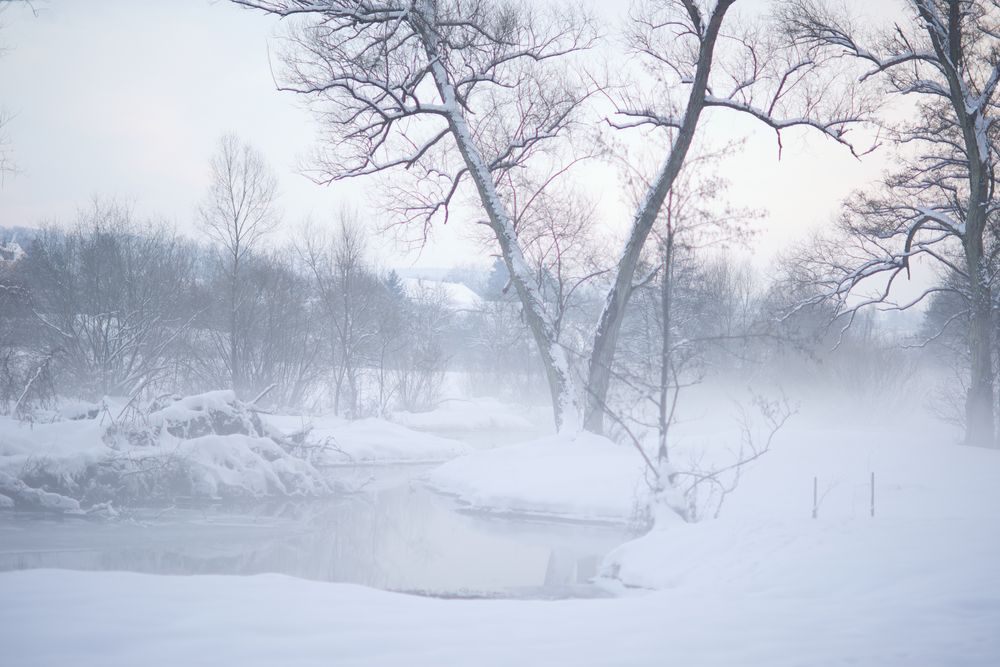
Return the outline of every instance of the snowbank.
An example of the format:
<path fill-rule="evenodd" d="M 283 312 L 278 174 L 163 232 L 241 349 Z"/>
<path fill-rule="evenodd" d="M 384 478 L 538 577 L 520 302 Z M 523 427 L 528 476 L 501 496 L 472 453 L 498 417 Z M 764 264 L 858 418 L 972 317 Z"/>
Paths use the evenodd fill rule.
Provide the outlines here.
<path fill-rule="evenodd" d="M 484 398 L 470 399 L 450 399 L 443 401 L 440 406 L 433 410 L 425 412 L 416 412 L 399 411 L 392 414 L 392 421 L 412 429 L 441 432 L 454 432 L 492 430 L 537 430 L 537 425 L 525 415 L 527 409 L 510 405 L 491 398 Z"/>
<path fill-rule="evenodd" d="M 131 421 L 110 421 L 110 411 L 102 410 L 98 418 L 87 418 L 92 411 L 68 410 L 72 418 L 48 423 L 26 423 L 0 416 L 0 507 L 60 511 L 72 511 L 112 503 L 116 505 L 145 505 L 174 502 L 178 499 L 229 499 L 272 496 L 316 496 L 330 493 L 335 486 L 289 442 L 265 426 L 251 409 L 236 400 L 232 392 L 222 391 L 177 399 L 158 406 L 143 418 Z"/>
<path fill-rule="evenodd" d="M 906 580 L 919 589 L 919 579 L 932 576 L 934 569 L 966 568 L 972 572 L 999 571 L 986 554 L 1000 552 L 1000 532 L 982 528 L 995 525 L 1000 513 L 1000 451 L 954 445 L 958 434 L 954 429 L 916 415 L 905 433 L 889 424 L 865 429 L 841 428 L 806 415 L 797 427 L 781 432 L 771 452 L 745 471 L 736 492 L 727 500 L 720 518 L 691 525 L 676 523 L 658 526 L 650 533 L 617 549 L 604 560 L 603 575 L 629 586 L 651 588 L 707 585 L 715 580 L 740 581 L 748 587 L 810 587 L 817 596 L 833 588 L 880 588 L 885 582 Z M 721 458 L 719 443 L 726 440 L 721 433 L 687 440 L 681 451 L 692 457 L 697 450 Z M 818 519 L 812 519 L 814 477 L 818 493 Z M 875 517 L 871 517 L 871 475 L 875 474 Z"/>
<path fill-rule="evenodd" d="M 1000 663 L 1000 568 L 990 568 L 981 577 L 957 567 L 932 570 L 917 588 L 909 578 L 891 579 L 872 589 L 829 587 L 828 594 L 692 586 L 644 596 L 605 600 L 533 601 L 440 600 L 397 595 L 351 585 L 318 583 L 275 575 L 244 577 L 204 576 L 181 577 L 41 570 L 0 573 L 0 642 L 5 659 L 21 667 L 110 667 L 198 665 L 325 665 L 378 667 L 424 665 L 475 665 L 485 667 L 519 665 L 680 665 L 761 667 L 859 665 L 885 667 L 911 667 L 915 665 L 990 666 Z"/>
<path fill-rule="evenodd" d="M 300 439 L 305 449 L 310 451 L 310 459 L 319 465 L 440 463 L 468 453 L 469 448 L 459 441 L 419 432 L 381 419 L 371 418 L 351 422 L 335 417 L 293 417 L 267 415 L 264 419 L 287 437 Z"/>
<path fill-rule="evenodd" d="M 592 521 L 627 522 L 634 518 L 646 492 L 641 459 L 634 450 L 617 445 L 605 438 L 584 432 L 573 436 L 552 436 L 520 444 L 476 452 L 445 464 L 428 474 L 424 481 L 435 490 L 456 496 L 460 502 L 476 510 L 502 514 L 522 514 L 540 517 Z"/>

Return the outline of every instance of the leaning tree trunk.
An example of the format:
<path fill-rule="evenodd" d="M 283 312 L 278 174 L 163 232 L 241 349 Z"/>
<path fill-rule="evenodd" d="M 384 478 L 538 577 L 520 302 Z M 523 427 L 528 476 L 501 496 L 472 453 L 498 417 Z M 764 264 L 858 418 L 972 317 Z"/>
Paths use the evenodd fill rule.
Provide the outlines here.
<path fill-rule="evenodd" d="M 532 275 L 521 249 L 514 225 L 504 206 L 488 165 L 474 138 L 473 133 L 461 108 L 455 88 L 442 61 L 440 44 L 434 28 L 422 21 L 417 25 L 430 65 L 430 72 L 443 104 L 450 132 L 464 161 L 484 207 L 523 310 L 523 314 L 542 359 L 551 395 L 556 429 L 561 432 L 573 432 L 581 429 L 582 413 L 567 352 L 559 343 L 555 328 L 547 312 L 542 298 L 532 281 Z M 422 10 L 431 14 L 434 10 L 432 4 Z"/>
<path fill-rule="evenodd" d="M 628 302 L 633 289 L 633 280 L 643 246 L 683 165 L 692 142 L 705 101 L 716 41 L 726 12 L 731 2 L 720 2 L 713 13 L 702 39 L 698 61 L 684 116 L 666 161 L 648 190 L 634 220 L 628 241 L 617 266 L 614 283 L 608 294 L 595 334 L 593 349 L 590 357 L 586 389 L 587 399 L 584 426 L 587 430 L 599 434 L 603 432 L 604 415 L 616 349 Z"/>

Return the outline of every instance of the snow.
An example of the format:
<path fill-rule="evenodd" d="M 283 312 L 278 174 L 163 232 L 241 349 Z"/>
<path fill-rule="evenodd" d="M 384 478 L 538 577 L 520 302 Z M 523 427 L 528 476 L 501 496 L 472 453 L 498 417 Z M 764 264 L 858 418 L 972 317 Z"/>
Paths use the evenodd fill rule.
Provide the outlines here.
<path fill-rule="evenodd" d="M 8 469 L 22 466 L 32 459 L 75 459 L 76 464 L 83 465 L 104 455 L 108 449 L 101 439 L 104 429 L 97 420 L 67 420 L 48 423 L 29 423 L 5 416 L 0 416 L 0 469 Z"/>
<path fill-rule="evenodd" d="M 236 400 L 235 392 L 231 390 L 217 390 L 194 395 L 183 397 L 150 414 L 148 420 L 151 426 L 158 426 L 165 423 L 187 421 L 209 411 L 228 411 L 230 407 Z"/>
<path fill-rule="evenodd" d="M 238 404 L 232 391 L 215 391 L 181 398 L 151 412 L 136 424 L 112 422 L 111 416 L 119 414 L 121 408 L 69 402 L 52 412 L 53 422 L 28 423 L 0 415 L 0 509 L 19 503 L 26 508 L 78 511 L 83 506 L 111 501 L 119 504 L 167 502 L 176 497 L 233 498 L 276 496 L 322 496 L 333 491 L 336 475 L 322 473 L 316 466 L 356 464 L 438 463 L 468 453 L 469 447 L 461 442 L 417 431 L 381 419 L 345 420 L 331 416 L 310 418 L 281 415 L 257 415 Z M 293 436 L 304 436 L 297 445 Z"/>
<path fill-rule="evenodd" d="M 435 410 L 420 412 L 396 411 L 391 416 L 392 421 L 410 428 L 425 431 L 451 431 L 455 432 L 495 430 L 524 430 L 529 431 L 537 428 L 535 423 L 525 415 L 528 411 L 524 408 L 510 405 L 492 398 L 480 397 L 481 398 L 461 399 L 454 398 L 443 401 Z"/>
<path fill-rule="evenodd" d="M 642 463 L 635 451 L 618 445 L 605 438 L 584 432 L 573 435 L 556 435 L 520 444 L 476 452 L 442 465 L 427 475 L 426 483 L 437 491 L 455 496 L 464 504 L 475 510 L 501 514 L 517 514 L 574 520 L 627 522 L 634 518 L 645 494 Z"/>
<path fill-rule="evenodd" d="M 601 585 L 619 596 L 611 599 L 547 601 L 427 599 L 342 584 L 319 583 L 282 576 L 166 576 L 38 570 L 0 573 L 0 643 L 6 657 L 19 666 L 216 664 L 459 665 L 562 664 L 695 665 L 781 666 L 786 665 L 997 665 L 1000 661 L 1000 569 L 996 565 L 1000 533 L 993 529 L 1000 511 L 1000 452 L 954 445 L 956 431 L 913 416 L 905 430 L 896 422 L 851 425 L 835 416 L 821 420 L 809 415 L 783 433 L 771 452 L 749 469 L 719 518 L 691 525 L 672 521 L 614 550 L 603 560 Z M 428 482 L 484 510 L 578 519 L 627 520 L 644 490 L 637 454 L 594 435 L 552 436 L 527 443 L 471 453 L 431 472 Z M 724 459 L 734 431 L 721 419 L 680 425 L 676 467 L 700 451 L 704 463 Z M 820 479 L 820 518 L 810 519 L 813 476 Z M 870 472 L 876 472 L 876 516 L 869 517 Z M 365 426 L 376 440 L 386 424 L 373 419 Z M 314 425 L 336 431 L 349 425 L 332 419 Z M 276 418 L 283 429 L 295 429 L 295 417 Z"/>
<path fill-rule="evenodd" d="M 73 511 L 110 502 L 127 505 L 171 502 L 178 497 L 233 498 L 272 496 L 316 496 L 330 493 L 335 485 L 311 463 L 287 451 L 265 433 L 242 404 L 237 404 L 231 391 L 219 391 L 183 398 L 152 412 L 139 422 L 113 422 L 109 416 L 121 410 L 102 410 L 98 418 L 80 420 L 80 405 L 69 405 L 55 412 L 56 422 L 28 423 L 0 415 L 0 491 L 7 499 L 0 503 L 30 509 Z M 57 419 L 60 414 L 70 415 L 71 419 Z M 217 427 L 225 429 L 222 433 L 212 431 Z"/>
<path fill-rule="evenodd" d="M 203 665 L 485 665 L 664 665 L 786 666 L 875 665 L 882 667 L 924 665 L 995 665 L 1000 654 L 1000 576 L 996 567 L 985 570 L 985 578 L 969 574 L 968 561 L 986 556 L 974 542 L 971 554 L 956 548 L 955 567 L 921 569 L 922 578 L 896 577 L 874 588 L 832 585 L 799 589 L 793 583 L 778 590 L 756 589 L 750 584 L 703 581 L 659 593 L 605 600 L 537 601 L 456 601 L 410 597 L 350 585 L 317 583 L 275 575 L 244 577 L 197 576 L 179 577 L 41 570 L 0 573 L 0 641 L 6 657 L 21 667 L 74 665 L 84 667 Z M 760 550 L 743 556 L 748 561 L 768 555 Z M 801 568 L 803 564 L 782 559 L 780 563 Z M 835 561 L 822 566 L 846 569 Z"/>
<path fill-rule="evenodd" d="M 325 465 L 370 464 L 429 463 L 446 461 L 469 452 L 468 446 L 459 441 L 419 432 L 378 418 L 367 418 L 352 422 L 331 416 L 319 417 L 297 417 L 266 415 L 264 420 L 286 435 L 307 431 L 306 444 L 320 449 L 315 462 Z"/>
<path fill-rule="evenodd" d="M 330 488 L 312 465 L 306 461 L 288 456 L 272 439 L 237 434 L 219 435 L 214 434 L 179 441 L 174 451 L 194 470 L 194 491 L 197 496 L 216 498 L 230 494 L 257 496 L 281 495 L 285 496 L 304 495 L 317 496 L 329 493 Z"/>

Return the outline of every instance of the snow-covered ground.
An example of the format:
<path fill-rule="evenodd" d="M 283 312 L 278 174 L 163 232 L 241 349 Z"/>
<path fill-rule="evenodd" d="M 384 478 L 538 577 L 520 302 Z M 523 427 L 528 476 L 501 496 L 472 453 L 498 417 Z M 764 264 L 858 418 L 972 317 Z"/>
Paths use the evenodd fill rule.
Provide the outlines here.
<path fill-rule="evenodd" d="M 537 601 L 461 601 L 418 598 L 349 585 L 316 583 L 277 575 L 177 577 L 42 570 L 0 573 L 0 641 L 5 657 L 21 667 L 76 665 L 80 667 L 207 665 L 435 665 L 709 665 L 755 667 L 854 665 L 885 667 L 996 665 L 1000 652 L 1000 577 L 996 566 L 973 574 L 967 567 L 982 555 L 983 541 L 955 547 L 952 566 L 925 570 L 922 577 L 896 576 L 872 586 L 870 577 L 841 576 L 857 563 L 782 559 L 780 546 L 727 557 L 726 562 L 764 558 L 797 571 L 784 586 L 760 586 L 760 579 L 694 578 L 668 591 L 609 600 Z M 721 562 L 712 559 L 702 565 L 706 572 Z M 683 550 L 683 543 L 671 548 L 670 553 Z M 806 576 L 811 585 L 797 585 Z"/>
<path fill-rule="evenodd" d="M 581 433 L 571 437 L 552 436 L 519 444 L 476 452 L 449 462 L 430 472 L 426 477 L 426 483 L 436 490 L 456 497 L 466 506 L 483 512 L 574 520 L 628 522 L 635 514 L 645 495 L 641 460 L 634 450 L 616 445 L 607 439 L 587 433 Z"/>
<path fill-rule="evenodd" d="M 334 417 L 302 417 L 260 414 L 236 400 L 232 391 L 214 391 L 169 401 L 137 416 L 123 409 L 125 402 L 109 402 L 100 406 L 69 404 L 45 414 L 43 420 L 28 422 L 0 415 L 0 508 L 76 511 L 110 503 L 114 506 L 172 503 L 175 499 L 238 499 L 272 497 L 326 496 L 337 490 L 337 473 L 321 470 L 325 466 L 444 462 L 470 451 L 467 445 L 376 418 L 350 422 Z"/>
<path fill-rule="evenodd" d="M 1000 452 L 958 446 L 954 430 L 917 415 L 866 423 L 815 414 L 798 416 L 779 435 L 769 453 L 746 469 L 737 490 L 727 498 L 719 519 L 691 525 L 678 520 L 661 523 L 650 533 L 610 551 L 600 566 L 600 585 L 619 595 L 614 599 L 547 601 L 429 599 L 382 592 L 350 585 L 308 582 L 277 575 L 180 577 L 42 570 L 0 574 L 0 645 L 17 665 L 335 664 L 340 665 L 779 665 L 1000 665 L 1000 530 Z M 588 435 L 572 440 L 554 438 L 467 454 L 430 472 L 426 483 L 486 512 L 629 521 L 645 492 L 642 467 L 635 451 Z M 702 419 L 678 426 L 675 465 L 725 463 L 739 436 L 728 420 Z M 870 517 L 870 478 L 875 472 L 875 517 Z M 814 477 L 819 491 L 818 518 L 812 519 Z"/>
<path fill-rule="evenodd" d="M 305 441 L 308 446 L 316 448 L 316 461 L 324 465 L 427 463 L 446 461 L 469 452 L 469 448 L 460 441 L 413 430 L 402 425 L 375 418 L 350 421 L 333 416 L 307 417 L 279 415 L 264 415 L 264 420 L 286 435 L 305 432 Z"/>
<path fill-rule="evenodd" d="M 499 430 L 529 431 L 539 429 L 538 419 L 533 419 L 535 411 L 522 406 L 516 406 L 486 397 L 477 398 L 450 398 L 442 401 L 438 407 L 430 411 L 420 412 L 397 411 L 391 416 L 391 420 L 406 427 L 423 431 L 469 433 L 478 431 Z M 551 421 L 551 414 L 544 414 L 543 419 Z"/>

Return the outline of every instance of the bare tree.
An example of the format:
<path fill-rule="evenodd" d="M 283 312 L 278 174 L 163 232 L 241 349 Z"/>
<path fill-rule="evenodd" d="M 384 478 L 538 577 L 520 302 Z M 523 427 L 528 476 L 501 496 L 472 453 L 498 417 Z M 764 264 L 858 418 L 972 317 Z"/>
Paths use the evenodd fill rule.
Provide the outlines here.
<path fill-rule="evenodd" d="M 543 11 L 526 2 L 487 2 L 483 0 L 394 0 L 385 2 L 334 0 L 232 0 L 282 16 L 308 15 L 313 18 L 292 35 L 293 47 L 287 56 L 289 89 L 317 99 L 337 154 L 319 161 L 321 182 L 404 169 L 422 176 L 413 204 L 402 208 L 403 218 L 428 223 L 440 216 L 447 220 L 449 208 L 464 182 L 471 182 L 497 243 L 546 370 L 558 428 L 571 430 L 583 425 L 584 415 L 567 351 L 559 344 L 556 320 L 536 286 L 511 202 L 533 200 L 533 192 L 519 192 L 509 175 L 533 165 L 532 157 L 545 152 L 543 176 L 534 180 L 547 187 L 588 151 L 572 151 L 560 142 L 577 123 L 578 111 L 593 91 L 570 83 L 563 64 L 596 40 L 589 20 L 567 11 Z M 848 94 L 829 108 L 819 104 L 819 87 L 812 76 L 822 65 L 813 58 L 783 57 L 751 33 L 732 37 L 733 53 L 710 80 L 725 15 L 735 0 L 719 0 L 707 14 L 693 0 L 661 0 L 643 5 L 634 16 L 633 50 L 650 64 L 653 81 L 667 83 L 668 92 L 689 88 L 686 105 L 649 106 L 624 97 L 614 124 L 619 128 L 653 127 L 670 137 L 668 156 L 643 199 L 612 281 L 589 361 L 586 427 L 599 433 L 616 343 L 643 245 L 684 162 L 703 109 L 714 106 L 756 116 L 779 133 L 795 125 L 815 128 L 845 144 L 845 127 L 858 117 Z M 456 150 L 462 160 L 448 160 Z"/>
<path fill-rule="evenodd" d="M 407 315 L 410 320 L 404 346 L 400 348 L 394 371 L 395 389 L 400 407 L 411 411 L 428 410 L 434 407 L 439 399 L 448 357 L 445 344 L 449 330 L 455 315 L 448 303 L 447 294 L 439 287 L 426 287 L 411 295 L 407 308 Z"/>
<path fill-rule="evenodd" d="M 173 352 L 189 329 L 196 314 L 187 310 L 186 294 L 194 287 L 193 256 L 191 249 L 167 228 L 146 222 L 142 232 L 130 209 L 122 204 L 96 202 L 92 209 L 83 214 L 76 228 L 67 233 L 50 230 L 36 238 L 16 268 L 17 280 L 27 290 L 31 325 L 22 344 L 50 362 L 64 391 L 73 391 L 93 401 L 107 395 L 132 395 L 157 386 L 169 373 L 176 358 Z"/>
<path fill-rule="evenodd" d="M 625 130 L 639 128 L 665 134 L 668 142 L 665 160 L 652 178 L 635 212 L 595 334 L 587 380 L 588 406 L 585 424 L 589 430 L 601 433 L 616 347 L 644 245 L 686 160 L 705 109 L 724 109 L 751 116 L 775 131 L 780 156 L 782 131 L 797 127 L 816 130 L 855 151 L 847 136 L 848 128 L 864 118 L 871 103 L 854 95 L 852 89 L 837 85 L 836 71 L 828 67 L 830 59 L 804 53 L 794 45 L 782 44 L 773 32 L 761 31 L 758 26 L 733 26 L 724 31 L 727 15 L 736 0 L 718 0 L 705 8 L 692 0 L 650 0 L 633 8 L 627 38 L 630 49 L 652 84 L 628 87 L 629 92 L 614 99 L 617 115 L 609 120 L 613 127 Z"/>
<path fill-rule="evenodd" d="M 566 11 L 542 10 L 529 3 L 496 3 L 483 0 L 416 0 L 364 1 L 233 0 L 283 16 L 312 15 L 313 20 L 292 34 L 293 49 L 287 56 L 289 89 L 315 96 L 337 152 L 331 159 L 321 160 L 319 180 L 327 181 L 405 169 L 421 177 L 414 199 L 401 211 L 406 219 L 425 222 L 447 215 L 462 185 L 471 184 L 495 238 L 546 369 L 558 426 L 577 429 L 581 420 L 581 409 L 567 353 L 557 344 L 554 323 L 536 287 L 510 209 L 506 175 L 526 167 L 543 152 L 550 170 L 556 142 L 564 137 L 588 91 L 571 84 L 560 63 L 592 42 L 591 24 Z M 456 150 L 461 160 L 448 159 Z"/>
<path fill-rule="evenodd" d="M 1000 107 L 996 96 L 1000 75 L 1000 4 L 994 0 L 908 0 L 908 21 L 864 43 L 864 33 L 847 17 L 834 13 L 818 1 L 797 0 L 786 7 L 785 20 L 798 42 L 814 52 L 853 57 L 866 68 L 861 79 L 917 102 L 912 121 L 895 123 L 889 136 L 899 148 L 901 169 L 888 175 L 880 189 L 859 195 L 848 207 L 840 227 L 854 243 L 845 248 L 839 240 L 814 253 L 811 279 L 824 287 L 816 298 L 834 298 L 848 314 L 848 324 L 860 308 L 875 304 L 904 310 L 943 290 L 956 288 L 941 284 L 902 304 L 891 301 L 893 286 L 901 275 L 909 276 L 914 260 L 920 258 L 939 265 L 959 278 L 957 292 L 966 305 L 970 379 L 965 403 L 967 444 L 995 447 L 993 295 L 996 265 L 993 259 L 1000 247 L 990 243 L 989 230 L 1000 209 L 996 197 L 996 169 L 1000 131 Z M 872 283 L 873 276 L 881 278 L 875 292 L 847 301 Z"/>
<path fill-rule="evenodd" d="M 333 369 L 334 411 L 354 417 L 358 416 L 361 375 L 367 363 L 369 351 L 375 347 L 378 331 L 379 296 L 383 288 L 369 263 L 366 233 L 356 218 L 342 211 L 338 219 L 334 233 L 323 234 L 314 228 L 307 228 L 297 250 L 310 275 L 323 312 L 327 330 L 329 368 Z"/>
<path fill-rule="evenodd" d="M 211 161 L 212 181 L 207 195 L 200 209 L 200 216 L 205 234 L 219 246 L 221 254 L 221 268 L 227 284 L 228 300 L 228 325 L 224 341 L 220 341 L 232 388 L 239 392 L 245 389 L 246 372 L 239 323 L 244 296 L 243 271 L 248 258 L 265 235 L 272 231 L 278 221 L 275 203 L 277 184 L 275 175 L 257 150 L 233 135 L 225 135 L 220 139 L 217 151 Z"/>
<path fill-rule="evenodd" d="M 298 272 L 291 251 L 274 251 L 266 253 L 259 252 L 249 258 L 242 270 L 245 289 L 238 324 L 243 341 L 242 354 L 245 387 L 250 397 L 272 388 L 266 395 L 267 401 L 281 406 L 302 405 L 319 383 L 322 366 L 319 362 L 325 345 L 321 315 L 312 304 L 309 275 Z"/>

